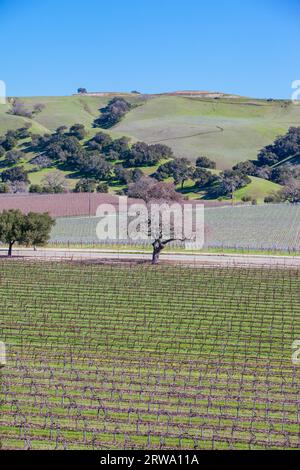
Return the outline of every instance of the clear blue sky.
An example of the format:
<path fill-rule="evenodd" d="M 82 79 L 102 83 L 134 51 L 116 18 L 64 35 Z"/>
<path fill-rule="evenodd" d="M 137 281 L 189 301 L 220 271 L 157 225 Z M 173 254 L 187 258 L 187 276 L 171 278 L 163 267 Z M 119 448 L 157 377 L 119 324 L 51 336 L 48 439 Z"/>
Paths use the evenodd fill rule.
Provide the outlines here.
<path fill-rule="evenodd" d="M 0 32 L 1 48 L 0 79 L 6 82 L 8 96 L 45 95 L 69 95 L 81 86 L 93 91 L 129 91 L 136 89 L 142 92 L 158 92 L 185 89 L 200 89 L 217 90 L 259 97 L 291 97 L 291 82 L 300 78 L 299 44 L 300 40 L 300 0 L 184 0 L 80 0 L 0 0 Z"/>

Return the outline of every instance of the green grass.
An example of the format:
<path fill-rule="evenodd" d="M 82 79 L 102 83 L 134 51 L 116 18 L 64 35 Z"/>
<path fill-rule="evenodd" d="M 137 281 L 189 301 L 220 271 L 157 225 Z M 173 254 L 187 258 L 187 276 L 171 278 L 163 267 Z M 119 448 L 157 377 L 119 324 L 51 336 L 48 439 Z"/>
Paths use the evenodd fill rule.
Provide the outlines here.
<path fill-rule="evenodd" d="M 37 103 L 41 103 L 45 105 L 43 111 L 35 116 L 34 119 L 27 119 L 17 116 L 13 116 L 6 113 L 10 108 L 9 103 L 5 105 L 0 105 L 0 132 L 4 132 L 9 129 L 21 127 L 25 122 L 29 122 L 33 124 L 34 131 L 39 132 L 52 132 L 58 127 L 63 125 L 70 126 L 75 123 L 80 123 L 85 125 L 93 136 L 95 130 L 92 126 L 94 120 L 99 114 L 99 109 L 106 105 L 109 100 L 107 97 L 71 96 L 51 96 L 47 97 L 28 97 L 19 99 L 30 106 Z M 130 95 L 127 99 L 133 103 L 137 103 L 137 98 Z"/>
<path fill-rule="evenodd" d="M 290 250 L 261 249 L 263 250 L 248 248 L 229 248 L 223 247 L 218 248 L 206 247 L 201 250 L 185 249 L 176 246 L 168 245 L 165 249 L 163 253 L 170 254 L 172 253 L 185 255 L 188 254 L 213 254 L 226 255 L 230 254 L 235 255 L 246 255 L 279 256 L 300 256 L 300 249 L 291 248 Z M 95 243 L 91 243 L 82 241 L 82 243 L 50 242 L 43 247 L 38 248 L 42 250 L 46 249 L 65 249 L 70 250 L 77 249 L 89 251 L 95 251 L 117 253 L 128 254 L 132 253 L 143 254 L 149 254 L 149 260 L 151 259 L 152 251 L 152 247 L 138 244 L 126 245 L 107 244 Z M 15 249 L 28 249 L 28 247 L 16 244 Z M 2 250 L 8 250 L 8 246 L 2 245 Z"/>
<path fill-rule="evenodd" d="M 299 374 L 291 361 L 293 341 L 300 336 L 299 270 L 270 269 L 205 269 L 165 266 L 152 267 L 144 264 L 122 265 L 8 261 L 2 260 L 0 292 L 1 310 L 0 335 L 7 345 L 8 364 L 2 371 L 1 381 L 3 388 L 0 419 L 1 444 L 3 449 L 58 449 L 195 449 L 262 449 L 297 448 L 299 425 L 297 390 L 300 384 Z"/>
<path fill-rule="evenodd" d="M 249 197 L 252 199 L 256 199 L 258 203 L 264 202 L 264 198 L 272 193 L 277 192 L 282 188 L 280 185 L 270 181 L 255 177 L 251 177 L 251 184 L 235 192 L 235 201 L 241 201 L 243 197 Z"/>
<path fill-rule="evenodd" d="M 165 248 L 164 253 L 187 254 L 215 254 L 249 255 L 276 256 L 300 256 L 300 247 L 298 250 L 294 249 L 286 250 L 278 250 L 268 249 L 262 250 L 247 248 L 215 248 L 207 247 L 201 250 L 197 250 L 183 249 L 179 247 L 169 246 Z M 147 253 L 152 254 L 152 250 L 151 247 L 135 245 L 130 246 L 126 245 L 104 244 L 86 243 L 48 243 L 46 247 L 51 249 L 56 248 L 60 248 L 88 250 L 98 250 L 119 253 L 117 252 L 126 253 Z"/>
<path fill-rule="evenodd" d="M 270 181 L 255 177 L 250 177 L 251 183 L 243 188 L 235 192 L 234 199 L 235 202 L 241 202 L 243 197 L 249 197 L 253 200 L 254 198 L 259 204 L 264 202 L 265 197 L 279 191 L 282 187 L 281 185 L 274 183 Z M 206 192 L 197 188 L 192 180 L 189 180 L 185 182 L 183 191 L 181 188 L 181 184 L 177 185 L 177 190 L 181 192 L 184 196 L 191 200 L 195 200 L 206 199 Z M 229 196 L 228 198 L 224 198 L 224 200 L 230 200 Z"/>
<path fill-rule="evenodd" d="M 29 174 L 29 179 L 31 184 L 42 184 L 44 179 L 48 174 L 53 172 L 54 171 L 58 171 L 65 177 L 69 187 L 69 189 L 73 189 L 75 187 L 76 183 L 79 179 L 79 178 L 74 177 L 74 172 L 67 170 L 57 170 L 57 168 L 53 167 L 52 168 L 48 168 L 40 170 L 36 172 L 33 172 Z"/>

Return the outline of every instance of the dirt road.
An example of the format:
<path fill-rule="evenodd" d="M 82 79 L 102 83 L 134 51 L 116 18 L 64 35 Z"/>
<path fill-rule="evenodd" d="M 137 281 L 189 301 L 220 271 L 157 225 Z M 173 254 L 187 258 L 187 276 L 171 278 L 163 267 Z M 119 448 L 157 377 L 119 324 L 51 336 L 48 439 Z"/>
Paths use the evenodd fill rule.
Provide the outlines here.
<path fill-rule="evenodd" d="M 239 267 L 243 266 L 264 267 L 300 267 L 300 257 L 286 256 L 250 255 L 228 254 L 196 254 L 187 252 L 177 253 L 166 252 L 161 255 L 161 262 L 172 262 L 176 264 L 212 266 L 224 266 Z M 151 261 L 151 254 L 134 251 L 119 252 L 112 250 L 65 249 L 57 249 L 44 248 L 36 250 L 28 249 L 15 249 L 12 255 L 16 258 L 44 260 L 99 260 L 142 261 L 147 260 Z M 7 255 L 7 250 L 0 249 L 0 253 L 3 258 Z"/>

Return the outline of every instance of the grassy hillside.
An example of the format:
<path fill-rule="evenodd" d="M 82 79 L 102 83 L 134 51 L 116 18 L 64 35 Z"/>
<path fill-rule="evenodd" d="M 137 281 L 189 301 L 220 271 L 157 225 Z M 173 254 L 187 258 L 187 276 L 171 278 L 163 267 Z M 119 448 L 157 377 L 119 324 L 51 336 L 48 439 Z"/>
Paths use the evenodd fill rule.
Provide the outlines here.
<path fill-rule="evenodd" d="M 109 132 L 114 135 L 128 135 L 135 140 L 139 139 L 148 142 L 164 142 L 173 148 L 176 156 L 184 156 L 193 159 L 200 155 L 204 154 L 216 160 L 219 169 L 229 168 L 235 163 L 243 160 L 256 158 L 257 152 L 265 145 L 272 142 L 277 135 L 286 131 L 290 125 L 300 125 L 300 108 L 289 102 L 279 101 L 269 102 L 261 100 L 245 99 L 199 99 L 171 96 L 151 97 L 140 106 L 128 113 L 124 120 Z M 34 131 L 42 133 L 55 130 L 60 125 L 70 126 L 76 122 L 84 124 L 93 134 L 92 122 L 99 113 L 99 109 L 108 102 L 109 98 L 105 97 L 79 96 L 68 96 L 64 97 L 47 97 L 21 98 L 26 104 L 43 103 L 46 107 L 32 122 Z M 2 133 L 8 129 L 20 127 L 27 119 L 7 114 L 10 105 L 0 106 L 0 132 Z M 138 102 L 139 98 L 134 95 L 129 96 L 129 101 Z"/>
<path fill-rule="evenodd" d="M 281 186 L 271 181 L 270 181 L 255 177 L 251 177 L 251 183 L 247 186 L 236 191 L 235 196 L 236 200 L 240 201 L 244 197 L 249 197 L 252 199 L 256 199 L 259 203 L 263 201 L 266 196 L 271 194 L 280 190 Z"/>
<path fill-rule="evenodd" d="M 63 96 L 61 97 L 40 97 L 20 98 L 20 100 L 29 106 L 37 103 L 41 103 L 45 105 L 43 111 L 37 115 L 34 120 L 8 114 L 10 107 L 9 103 L 5 105 L 0 105 L 0 133 L 4 133 L 7 129 L 15 129 L 21 127 L 26 122 L 30 122 L 33 127 L 33 131 L 39 133 L 52 132 L 58 127 L 62 125 L 70 126 L 75 123 L 80 123 L 85 125 L 92 135 L 95 133 L 92 124 L 94 120 L 99 114 L 99 109 L 106 105 L 110 98 L 104 97 L 76 96 Z M 138 101 L 138 98 L 133 95 L 126 99 L 132 102 Z"/>
<path fill-rule="evenodd" d="M 160 97 L 148 101 L 144 106 L 134 109 L 125 118 L 115 129 L 119 132 L 131 135 L 147 142 L 163 142 L 172 147 L 176 155 L 194 159 L 200 155 L 204 154 L 216 161 L 219 169 L 229 168 L 235 163 L 249 159 L 255 159 L 259 150 L 267 144 L 272 142 L 277 135 L 285 132 L 290 125 L 300 125 L 300 108 L 280 101 L 272 102 L 236 99 L 238 100 L 205 100 L 176 97 Z"/>
<path fill-rule="evenodd" d="M 205 155 L 216 161 L 218 170 L 232 167 L 235 163 L 249 159 L 255 159 L 259 150 L 264 146 L 272 142 L 277 135 L 282 134 L 291 126 L 300 126 L 300 108 L 287 101 L 270 101 L 241 98 L 203 99 L 174 96 L 156 96 L 146 99 L 136 95 L 128 95 L 126 99 L 139 105 L 126 115 L 122 122 L 108 132 L 114 137 L 125 135 L 131 137 L 132 141 L 142 140 L 148 143 L 164 143 L 170 146 L 177 157 L 186 157 L 194 161 L 199 155 Z M 80 96 L 65 96 L 63 97 L 46 97 L 20 98 L 29 106 L 36 103 L 42 103 L 46 107 L 32 119 L 9 115 L 10 104 L 0 106 L 0 135 L 9 129 L 17 129 L 29 121 L 32 125 L 32 131 L 41 134 L 53 131 L 61 125 L 69 126 L 75 123 L 85 124 L 90 137 L 100 129 L 93 129 L 93 121 L 99 114 L 99 109 L 107 104 L 111 97 Z M 259 200 L 276 188 L 271 183 L 261 180 L 253 179 L 251 185 L 237 193 L 237 199 L 249 195 Z M 30 181 L 38 184 L 50 169 L 30 174 Z M 191 188 L 185 192 L 193 198 L 201 197 Z M 76 179 L 70 178 L 70 186 L 74 186 Z M 70 172 L 66 172 L 67 177 Z"/>

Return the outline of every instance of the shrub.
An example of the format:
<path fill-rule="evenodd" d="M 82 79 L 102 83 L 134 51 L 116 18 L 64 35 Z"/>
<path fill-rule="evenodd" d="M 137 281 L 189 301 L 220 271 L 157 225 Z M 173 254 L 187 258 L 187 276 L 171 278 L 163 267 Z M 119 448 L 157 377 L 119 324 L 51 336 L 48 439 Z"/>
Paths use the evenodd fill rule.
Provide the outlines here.
<path fill-rule="evenodd" d="M 33 158 L 30 162 L 31 164 L 35 164 L 39 169 L 49 168 L 49 167 L 53 166 L 53 162 L 50 158 L 45 155 L 38 155 L 37 157 Z"/>
<path fill-rule="evenodd" d="M 31 186 L 30 184 L 29 191 L 31 193 L 36 193 L 40 194 L 44 192 L 44 188 L 41 185 L 37 184 L 32 184 Z"/>
<path fill-rule="evenodd" d="M 8 193 L 10 188 L 9 189 L 9 185 L 6 183 L 0 183 L 0 192 L 1 194 Z"/>
<path fill-rule="evenodd" d="M 27 172 L 21 167 L 13 167 L 13 168 L 3 171 L 1 175 L 3 183 L 4 182 L 23 182 L 28 183 L 29 181 L 28 176 L 28 172 Z"/>
<path fill-rule="evenodd" d="M 23 158 L 24 158 L 24 153 L 20 151 L 16 150 L 11 150 L 6 153 L 6 161 L 8 165 L 13 165 L 17 163 Z"/>
<path fill-rule="evenodd" d="M 269 195 L 264 198 L 264 202 L 267 204 L 277 203 L 279 198 L 274 195 Z"/>
<path fill-rule="evenodd" d="M 197 158 L 196 162 L 196 166 L 200 168 L 213 169 L 217 168 L 216 167 L 216 162 L 215 162 L 211 160 L 207 157 L 206 156 L 202 156 L 198 158 Z"/>
<path fill-rule="evenodd" d="M 82 178 L 84 179 L 81 179 L 77 182 L 75 187 L 74 192 L 81 193 L 90 193 L 94 192 L 96 187 L 96 183 L 94 180 L 86 178 Z"/>
<path fill-rule="evenodd" d="M 249 202 L 251 201 L 251 197 L 249 196 L 244 196 L 241 198 L 242 202 L 246 202 L 244 203 Z"/>
<path fill-rule="evenodd" d="M 108 193 L 109 189 L 109 187 L 107 183 L 101 182 L 96 186 L 96 191 L 99 193 Z"/>
<path fill-rule="evenodd" d="M 136 142 L 123 156 L 125 162 L 124 164 L 128 167 L 134 167 L 149 166 L 156 165 L 160 160 L 165 159 L 173 158 L 173 152 L 171 148 L 163 144 L 159 144 L 149 145 L 143 142 Z"/>

